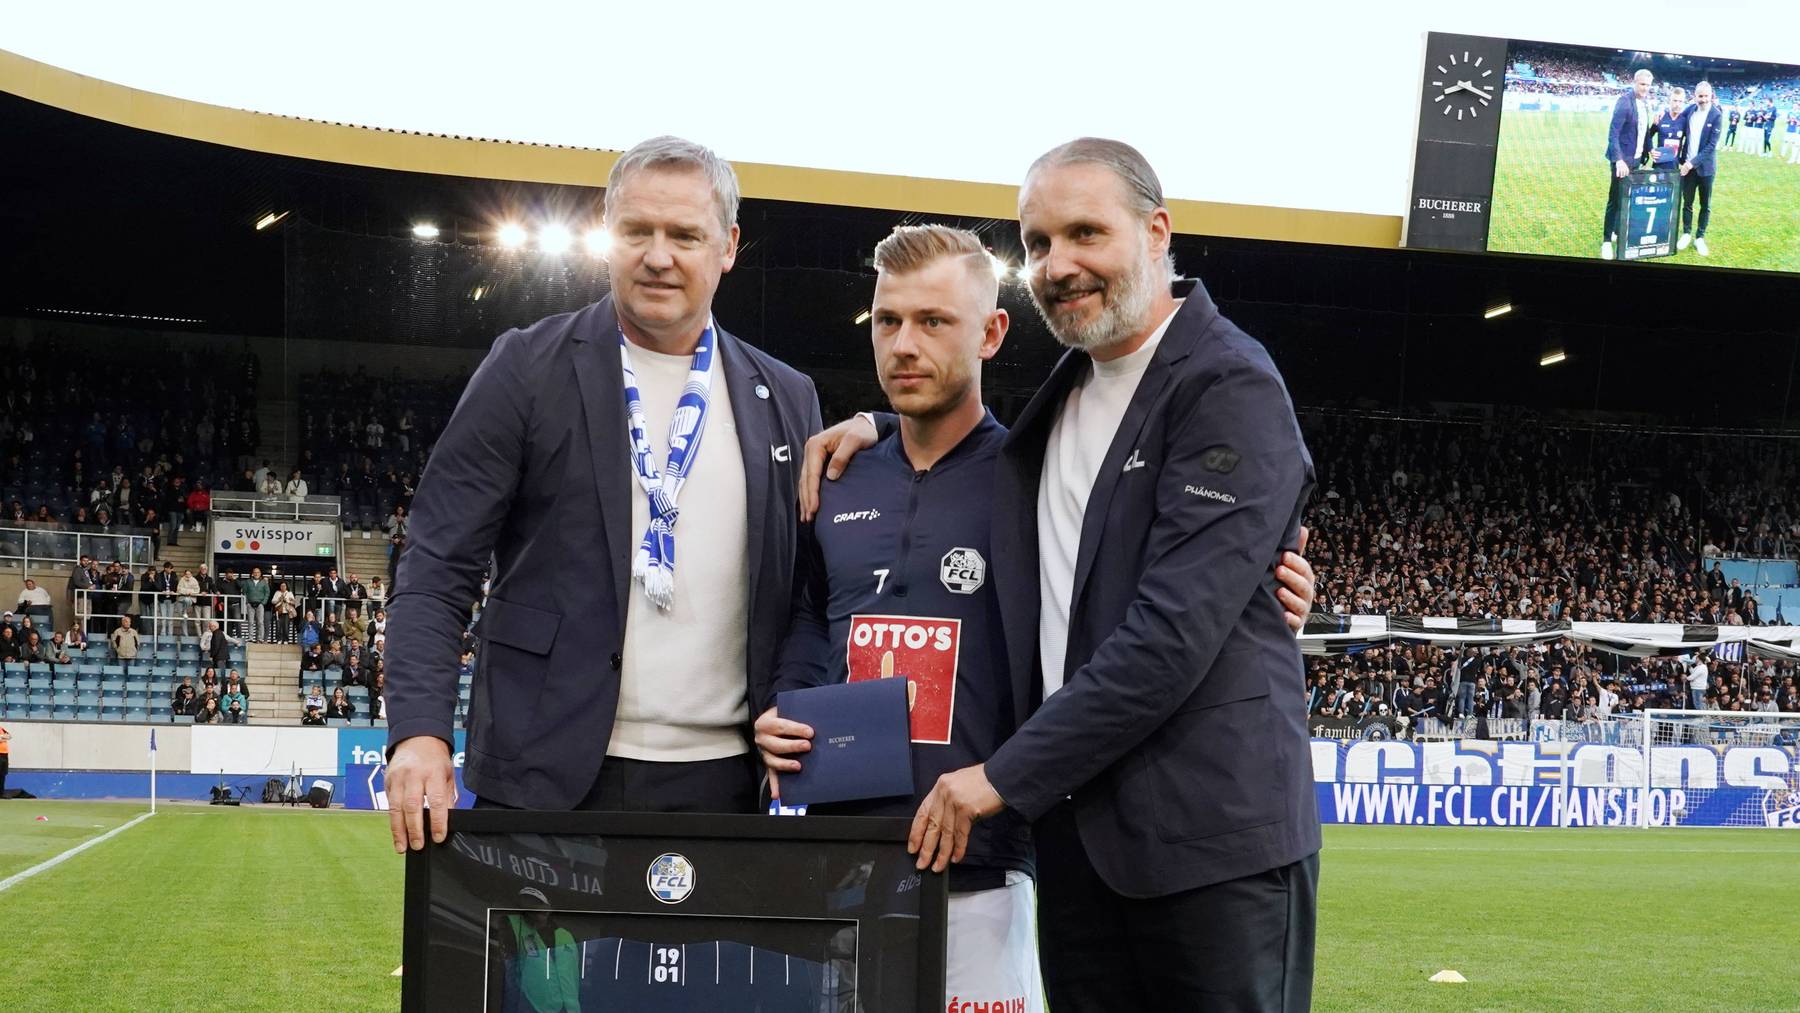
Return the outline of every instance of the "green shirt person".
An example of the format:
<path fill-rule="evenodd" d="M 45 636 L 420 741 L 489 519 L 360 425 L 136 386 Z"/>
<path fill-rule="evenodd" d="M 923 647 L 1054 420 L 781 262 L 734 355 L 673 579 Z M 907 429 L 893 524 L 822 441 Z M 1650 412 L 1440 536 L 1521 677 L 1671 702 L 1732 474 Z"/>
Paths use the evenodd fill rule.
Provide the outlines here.
<path fill-rule="evenodd" d="M 569 930 L 559 927 L 555 928 L 547 944 L 543 934 L 549 922 L 542 912 L 506 916 L 514 944 L 513 971 L 507 983 L 508 1000 L 504 1007 L 508 1010 L 529 1010 L 535 1013 L 580 1013 L 580 950 Z"/>

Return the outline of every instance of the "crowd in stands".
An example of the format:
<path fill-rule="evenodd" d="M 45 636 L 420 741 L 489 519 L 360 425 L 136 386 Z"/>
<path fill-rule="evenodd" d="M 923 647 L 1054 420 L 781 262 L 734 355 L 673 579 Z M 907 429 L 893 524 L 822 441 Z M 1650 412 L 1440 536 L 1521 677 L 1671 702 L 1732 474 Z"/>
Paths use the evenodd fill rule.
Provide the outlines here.
<path fill-rule="evenodd" d="M 1316 612 L 1465 618 L 1759 625 L 1791 620 L 1704 560 L 1723 553 L 1782 558 L 1800 549 L 1800 510 L 1794 461 L 1771 441 L 1735 436 L 1568 429 L 1524 418 L 1476 424 L 1367 418 L 1345 413 L 1302 412 L 1302 426 L 1318 472 L 1318 488 L 1307 515 L 1312 532 L 1308 553 L 1321 574 Z M 1567 641 L 1544 645 L 1456 650 L 1404 642 L 1347 656 L 1308 659 L 1309 713 L 1355 720 L 1382 713 L 1411 716 L 1593 720 L 1646 707 L 1700 706 L 1720 710 L 1796 710 L 1795 665 L 1789 661 L 1622 657 Z M 1698 664 L 1703 694 L 1697 701 L 1689 691 Z"/>
<path fill-rule="evenodd" d="M 1455 649 L 1424 644 L 1398 642 L 1349 655 L 1308 659 L 1308 714 L 1357 722 L 1388 714 L 1414 724 L 1427 717 L 1448 721 L 1468 717 L 1595 722 L 1652 708 L 1681 708 L 1747 712 L 1800 711 L 1799 673 L 1793 661 L 1755 658 L 1725 662 L 1706 650 L 1691 657 L 1624 657 L 1574 643 Z"/>
<path fill-rule="evenodd" d="M 444 427 L 468 376 L 452 375 L 426 379 L 404 378 L 396 373 L 384 378 L 375 377 L 360 368 L 350 373 L 327 371 L 301 379 L 300 390 L 302 409 L 299 422 L 301 454 L 298 468 L 311 481 L 312 492 L 342 498 L 346 530 L 388 528 L 398 508 L 408 504 L 435 437 Z"/>
<path fill-rule="evenodd" d="M 187 347 L 121 343 L 101 365 L 109 377 L 132 377 L 131 383 L 93 383 L 91 357 L 47 339 L 0 357 L 0 510 L 8 527 L 34 526 L 95 532 L 148 531 L 155 540 L 177 540 L 184 525 L 202 525 L 209 507 L 209 490 L 220 486 L 254 451 L 259 438 L 255 392 L 260 365 L 255 354 L 213 355 Z"/>
<path fill-rule="evenodd" d="M 1617 96 L 1629 89 L 1632 76 L 1644 63 L 1590 60 L 1570 56 L 1563 51 L 1518 47 L 1509 52 L 1509 65 L 1505 77 L 1506 92 L 1570 96 Z M 1800 76 L 1769 76 L 1753 72 L 1711 75 L 1716 100 L 1722 107 L 1754 109 L 1761 115 L 1772 115 L 1777 108 L 1787 110 L 1800 105 Z M 1667 100 L 1666 86 L 1680 84 L 1692 94 L 1693 86 L 1707 74 L 1700 70 L 1658 71 L 1651 65 L 1658 79 L 1652 95 L 1658 104 Z M 1515 69 L 1520 63 L 1530 68 L 1532 76 L 1523 76 Z"/>
<path fill-rule="evenodd" d="M 330 718 L 352 719 L 357 718 L 386 719 L 383 692 L 385 686 L 384 657 L 389 619 L 381 600 L 366 595 L 312 597 L 310 587 L 302 620 L 298 626 L 298 642 L 302 648 L 299 675 L 305 694 L 304 723 L 323 724 Z M 366 688 L 369 713 L 357 713 L 356 701 L 346 692 L 348 687 Z M 335 687 L 329 702 L 323 695 L 323 687 L 329 683 Z"/>
<path fill-rule="evenodd" d="M 1767 441 L 1635 431 L 1582 432 L 1524 419 L 1477 425 L 1371 419 L 1336 413 L 1302 412 L 1303 430 L 1318 471 L 1318 490 L 1308 512 L 1313 533 L 1308 553 L 1322 575 L 1314 611 L 1451 617 L 1759 625 L 1774 621 L 1774 610 L 1702 560 L 1724 552 L 1763 557 L 1790 556 L 1800 544 L 1800 499 L 1796 499 L 1796 465 Z"/>

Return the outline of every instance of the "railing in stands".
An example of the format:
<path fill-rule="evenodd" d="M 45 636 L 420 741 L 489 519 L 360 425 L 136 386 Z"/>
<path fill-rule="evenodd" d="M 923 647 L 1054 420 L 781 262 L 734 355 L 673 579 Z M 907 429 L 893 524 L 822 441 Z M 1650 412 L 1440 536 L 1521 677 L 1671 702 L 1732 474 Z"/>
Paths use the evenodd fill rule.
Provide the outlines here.
<path fill-rule="evenodd" d="M 261 521 L 318 522 L 337 522 L 342 514 L 341 498 L 333 496 L 309 496 L 302 498 L 284 495 L 272 496 L 241 492 L 213 492 L 211 498 L 211 516 L 216 517 L 248 518 Z"/>
<path fill-rule="evenodd" d="M 62 525 L 27 523 L 0 527 L 0 564 L 20 564 L 28 573 L 33 565 L 75 564 L 83 554 L 102 562 L 118 562 L 136 567 L 146 565 L 153 560 L 150 534 L 146 529 L 114 527 L 106 531 L 84 530 Z"/>

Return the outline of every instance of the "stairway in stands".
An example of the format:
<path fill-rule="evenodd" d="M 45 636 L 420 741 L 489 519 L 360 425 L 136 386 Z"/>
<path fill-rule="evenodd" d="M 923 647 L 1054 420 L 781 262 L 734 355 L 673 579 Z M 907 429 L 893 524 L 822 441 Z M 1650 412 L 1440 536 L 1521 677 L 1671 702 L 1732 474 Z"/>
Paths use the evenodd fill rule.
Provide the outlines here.
<path fill-rule="evenodd" d="M 344 535 L 343 554 L 340 564 L 340 573 L 345 576 L 355 574 L 366 587 L 378 575 L 382 580 L 384 587 L 391 584 L 388 566 L 388 543 L 385 533 L 378 530 L 369 533 L 369 537 L 365 539 L 361 530 L 347 530 Z"/>
<path fill-rule="evenodd" d="M 249 666 L 250 724 L 300 725 L 303 712 L 299 680 L 300 651 L 296 645 L 270 644 L 247 644 Z"/>
<path fill-rule="evenodd" d="M 298 436 L 298 410 L 296 401 L 259 398 L 256 410 L 259 432 L 259 444 L 256 454 L 256 466 L 268 459 L 284 486 L 299 457 Z M 307 475 L 308 483 L 317 483 L 319 476 Z"/>

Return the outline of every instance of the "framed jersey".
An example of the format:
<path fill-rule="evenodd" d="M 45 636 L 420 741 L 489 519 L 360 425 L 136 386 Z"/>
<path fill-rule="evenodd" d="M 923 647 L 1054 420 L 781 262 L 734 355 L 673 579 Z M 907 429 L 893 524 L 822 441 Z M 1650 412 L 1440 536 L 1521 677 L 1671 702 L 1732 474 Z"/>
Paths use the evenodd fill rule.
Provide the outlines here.
<path fill-rule="evenodd" d="M 731 815 L 572 813 L 460 810 L 452 812 L 447 842 L 407 855 L 402 1009 L 520 1013 L 624 1010 L 681 1013 L 728 1009 L 915 1013 L 942 1007 L 948 877 L 916 871 L 904 845 L 910 822 L 896 819 Z"/>
<path fill-rule="evenodd" d="M 1679 192 L 1680 178 L 1676 171 L 1652 170 L 1632 172 L 1627 181 L 1625 196 L 1618 213 L 1621 219 L 1614 225 L 1618 240 L 1615 256 L 1621 260 L 1637 260 L 1671 256 L 1674 252 L 1676 198 Z"/>

